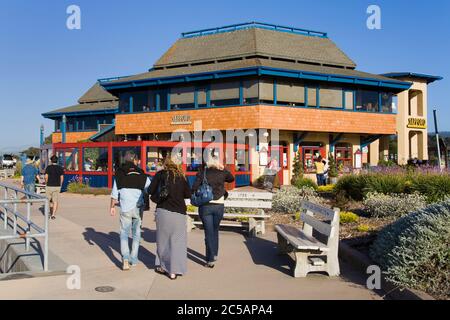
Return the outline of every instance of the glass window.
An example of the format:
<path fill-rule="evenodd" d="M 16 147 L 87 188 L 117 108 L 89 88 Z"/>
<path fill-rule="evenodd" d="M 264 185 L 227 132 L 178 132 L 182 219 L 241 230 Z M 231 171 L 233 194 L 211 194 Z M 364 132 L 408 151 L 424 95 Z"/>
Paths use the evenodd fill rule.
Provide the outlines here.
<path fill-rule="evenodd" d="M 166 110 L 168 110 L 168 103 L 167 99 L 168 93 L 168 89 L 163 89 L 165 90 L 161 90 L 158 92 L 159 96 L 159 109 L 163 111 Z"/>
<path fill-rule="evenodd" d="M 135 112 L 141 112 L 148 111 L 150 108 L 148 94 L 147 92 L 138 92 L 132 94 L 133 102 L 133 106 L 132 111 Z"/>
<path fill-rule="evenodd" d="M 126 151 L 132 151 L 136 154 L 138 159 L 140 159 L 141 155 L 141 147 L 117 147 L 113 148 L 113 166 L 114 170 L 125 163 L 124 157 L 125 158 Z"/>
<path fill-rule="evenodd" d="M 171 148 L 170 148 L 169 148 L 147 147 L 147 156 L 146 171 L 149 173 L 154 173 L 158 171 L 161 167 L 162 165 L 162 161 L 166 158 L 169 153 L 170 155 Z"/>
<path fill-rule="evenodd" d="M 329 87 L 321 87 L 319 91 L 320 97 L 320 107 L 323 108 L 342 108 L 343 106 L 343 93 L 341 88 Z"/>
<path fill-rule="evenodd" d="M 303 159 L 304 169 L 306 173 L 314 173 L 316 169 L 315 168 L 315 163 L 316 161 L 321 155 L 323 151 L 323 148 L 318 146 L 305 146 L 303 147 L 302 148 L 302 153 Z"/>
<path fill-rule="evenodd" d="M 187 154 L 187 171 L 191 172 L 195 172 L 199 171 L 202 167 L 203 163 L 203 149 L 199 148 L 196 148 Z"/>
<path fill-rule="evenodd" d="M 296 106 L 305 106 L 305 89 L 303 83 L 298 83 L 283 81 L 277 81 L 277 104 Z"/>
<path fill-rule="evenodd" d="M 177 87 L 171 88 L 170 98 L 171 110 L 186 109 L 190 109 L 194 108 L 194 90 L 195 90 L 193 86 L 180 86 L 182 87 Z"/>
<path fill-rule="evenodd" d="M 98 129 L 97 118 L 93 116 L 89 117 L 84 117 L 84 119 L 82 121 L 84 122 L 84 126 L 82 123 L 82 125 L 83 130 L 96 130 Z"/>
<path fill-rule="evenodd" d="M 197 103 L 199 108 L 203 108 L 207 107 L 207 88 L 205 87 L 198 87 L 197 90 Z"/>
<path fill-rule="evenodd" d="M 210 91 L 211 99 L 211 106 L 216 106 L 239 105 L 239 83 L 235 81 L 231 81 L 229 82 L 223 82 L 215 83 L 211 84 L 211 93 Z"/>
<path fill-rule="evenodd" d="M 308 107 L 317 107 L 317 89 L 314 87 L 308 87 L 307 90 L 307 103 Z"/>
<path fill-rule="evenodd" d="M 259 102 L 258 93 L 258 89 L 261 85 L 262 84 L 258 84 L 258 80 L 254 79 L 256 80 L 247 80 L 243 81 L 243 103 L 246 104 L 255 104 Z M 272 89 L 272 99 L 270 100 L 273 100 L 273 86 Z"/>
<path fill-rule="evenodd" d="M 235 155 L 235 171 L 238 172 L 243 172 L 250 171 L 250 158 L 249 151 L 244 148 L 241 148 L 236 150 Z"/>
<path fill-rule="evenodd" d="M 361 90 L 357 90 L 356 93 L 356 109 L 357 111 L 378 112 L 379 110 L 379 102 L 378 98 L 379 96 L 377 91 Z"/>
<path fill-rule="evenodd" d="M 339 171 L 343 171 L 346 167 L 348 168 L 353 166 L 352 147 L 352 145 L 348 144 L 337 144 L 335 148 L 335 152 L 336 164 L 339 170 Z"/>
<path fill-rule="evenodd" d="M 107 148 L 83 148 L 83 171 L 88 172 L 96 171 L 97 172 L 108 172 L 108 152 Z"/>
<path fill-rule="evenodd" d="M 348 110 L 353 110 L 354 108 L 354 92 L 352 91 L 345 91 L 345 109 Z"/>
<path fill-rule="evenodd" d="M 128 93 L 123 93 L 119 95 L 119 112 L 123 113 L 127 113 L 129 112 L 130 102 L 130 94 Z"/>
<path fill-rule="evenodd" d="M 392 113 L 393 111 L 393 94 L 391 93 L 384 93 L 386 92 L 382 93 L 381 94 L 382 112 L 385 113 Z"/>
<path fill-rule="evenodd" d="M 61 149 L 57 150 L 56 155 L 58 158 L 58 162 L 65 170 L 70 171 L 77 171 L 79 170 L 78 161 L 78 149 L 76 148 L 71 148 L 69 149 Z"/>

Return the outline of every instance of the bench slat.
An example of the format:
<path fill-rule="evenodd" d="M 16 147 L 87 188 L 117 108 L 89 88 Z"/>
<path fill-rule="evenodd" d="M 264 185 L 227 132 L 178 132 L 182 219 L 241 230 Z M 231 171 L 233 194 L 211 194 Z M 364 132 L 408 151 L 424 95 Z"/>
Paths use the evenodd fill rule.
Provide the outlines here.
<path fill-rule="evenodd" d="M 302 201 L 302 208 L 310 211 L 316 214 L 320 215 L 324 218 L 331 221 L 334 217 L 335 213 L 332 209 L 326 208 L 311 202 L 307 201 Z"/>
<path fill-rule="evenodd" d="M 257 209 L 260 208 L 266 209 L 270 209 L 272 208 L 272 204 L 271 202 L 257 201 L 234 200 L 226 200 L 224 204 L 225 207 L 246 208 L 253 208 Z"/>
<path fill-rule="evenodd" d="M 303 212 L 301 215 L 300 219 L 305 223 L 311 226 L 311 227 L 319 232 L 324 235 L 329 236 L 331 233 L 332 228 L 330 224 L 328 224 L 316 219 L 313 217 Z"/>
<path fill-rule="evenodd" d="M 235 213 L 237 214 L 231 213 L 225 213 L 224 216 L 224 218 L 270 218 L 270 215 L 262 214 L 243 214 Z M 199 216 L 199 213 L 197 212 L 188 212 L 187 214 L 190 216 Z"/>
<path fill-rule="evenodd" d="M 306 235 L 300 230 L 292 226 L 286 225 L 276 225 L 275 227 L 276 231 L 288 241 L 295 249 L 300 250 L 310 250 L 325 251 L 329 251 L 329 248 L 324 244 L 313 238 Z"/>
<path fill-rule="evenodd" d="M 273 194 L 268 192 L 238 192 L 234 191 L 236 192 L 230 192 L 228 198 L 229 199 L 239 199 L 264 200 L 272 200 L 273 196 Z"/>

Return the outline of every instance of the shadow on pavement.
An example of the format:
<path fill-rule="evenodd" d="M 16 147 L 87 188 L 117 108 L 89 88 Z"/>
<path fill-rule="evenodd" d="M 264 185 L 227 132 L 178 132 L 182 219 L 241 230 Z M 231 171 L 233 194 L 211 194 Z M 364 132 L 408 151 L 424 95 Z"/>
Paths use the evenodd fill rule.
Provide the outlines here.
<path fill-rule="evenodd" d="M 275 242 L 270 241 L 263 238 L 253 237 L 247 237 L 244 242 L 252 258 L 253 262 L 257 265 L 264 265 L 288 275 L 292 276 L 290 269 L 292 263 L 288 255 L 279 255 L 277 245 Z"/>
<path fill-rule="evenodd" d="M 90 245 L 95 245 L 99 246 L 109 259 L 114 263 L 116 267 L 121 269 L 122 265 L 122 260 L 117 258 L 116 253 L 120 258 L 120 237 L 117 232 L 113 232 L 105 233 L 96 231 L 94 228 L 87 227 L 83 233 L 84 239 Z M 140 246 L 139 251 L 139 262 L 143 263 L 147 268 L 152 269 L 155 267 L 155 255 L 142 246 Z M 130 240 L 130 249 L 131 247 L 131 238 Z M 151 230 L 147 229 L 151 234 Z"/>

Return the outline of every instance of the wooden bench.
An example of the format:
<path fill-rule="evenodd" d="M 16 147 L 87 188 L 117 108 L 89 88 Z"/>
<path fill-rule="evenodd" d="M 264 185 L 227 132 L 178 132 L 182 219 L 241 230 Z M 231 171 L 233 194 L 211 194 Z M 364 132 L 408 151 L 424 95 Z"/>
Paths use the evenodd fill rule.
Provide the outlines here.
<path fill-rule="evenodd" d="M 46 192 L 46 185 L 44 184 L 36 184 L 36 194 L 40 195 L 41 194 L 45 194 Z"/>
<path fill-rule="evenodd" d="M 230 227 L 238 227 L 240 228 L 247 227 L 250 235 L 255 236 L 258 234 L 265 234 L 265 220 L 271 217 L 265 213 L 264 209 L 272 209 L 272 193 L 264 192 L 230 192 L 228 199 L 224 202 L 225 210 L 224 218 L 221 222 L 221 226 Z M 196 212 L 188 212 L 188 232 L 197 227 L 195 225 L 202 225 L 202 223 L 199 219 L 199 214 L 197 210 Z M 227 208 L 252 209 L 256 209 L 257 212 L 253 214 L 249 213 L 227 213 Z M 242 221 L 231 221 L 228 219 L 248 219 L 248 222 Z"/>
<path fill-rule="evenodd" d="M 340 210 L 336 208 L 334 210 L 306 201 L 302 201 L 302 211 L 300 217 L 303 223 L 303 230 L 287 225 L 276 225 L 275 228 L 278 238 L 278 246 L 280 254 L 286 254 L 293 255 L 295 262 L 293 270 L 294 277 L 306 277 L 309 272 L 325 272 L 330 276 L 338 276 L 340 273 L 338 257 L 339 231 L 339 224 Z M 320 220 L 314 216 L 320 216 Z"/>
<path fill-rule="evenodd" d="M 6 179 L 14 176 L 15 170 L 13 169 L 3 169 L 1 170 L 0 171 L 0 179 Z"/>

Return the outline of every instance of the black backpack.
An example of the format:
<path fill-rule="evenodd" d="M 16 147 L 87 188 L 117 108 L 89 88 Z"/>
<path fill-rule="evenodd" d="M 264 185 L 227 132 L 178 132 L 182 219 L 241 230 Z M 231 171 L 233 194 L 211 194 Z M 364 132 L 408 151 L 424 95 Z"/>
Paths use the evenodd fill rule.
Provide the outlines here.
<path fill-rule="evenodd" d="M 151 200 L 157 204 L 160 204 L 168 198 L 169 194 L 169 189 L 168 185 L 169 173 L 162 170 L 161 174 L 161 178 L 160 182 L 158 186 L 158 191 L 154 194 L 151 196 Z"/>

